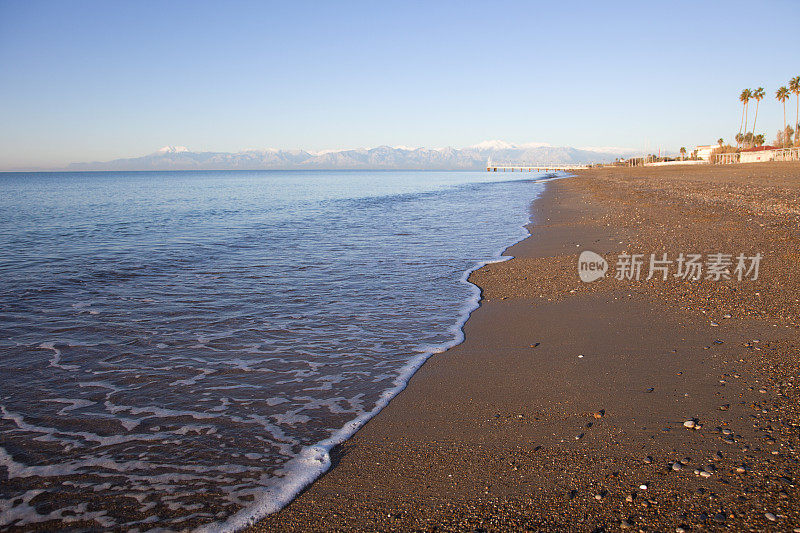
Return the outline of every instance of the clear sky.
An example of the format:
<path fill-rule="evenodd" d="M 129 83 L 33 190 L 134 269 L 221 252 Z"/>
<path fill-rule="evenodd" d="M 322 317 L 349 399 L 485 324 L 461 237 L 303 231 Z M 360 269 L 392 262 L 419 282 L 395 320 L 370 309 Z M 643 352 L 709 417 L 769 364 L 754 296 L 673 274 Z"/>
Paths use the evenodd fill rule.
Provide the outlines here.
<path fill-rule="evenodd" d="M 143 155 L 169 144 L 186 146 L 195 151 L 235 151 L 252 148 L 304 148 L 309 150 L 397 145 L 462 147 L 489 139 L 562 145 L 670 149 L 730 139 L 739 130 L 741 108 L 737 96 L 742 89 L 763 86 L 769 95 L 761 103 L 757 129 L 771 141 L 782 124 L 781 106 L 774 98 L 775 89 L 800 73 L 798 34 L 800 2 L 787 0 L 761 2 L 643 1 L 405 1 L 330 2 L 79 1 L 0 0 L 0 168 L 38 167 Z M 794 119 L 794 96 L 786 114 Z"/>

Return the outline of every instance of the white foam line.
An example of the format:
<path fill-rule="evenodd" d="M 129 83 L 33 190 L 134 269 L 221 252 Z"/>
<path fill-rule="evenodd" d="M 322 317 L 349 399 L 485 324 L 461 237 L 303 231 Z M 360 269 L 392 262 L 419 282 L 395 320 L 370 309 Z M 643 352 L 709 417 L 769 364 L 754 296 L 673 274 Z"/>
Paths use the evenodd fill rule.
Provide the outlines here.
<path fill-rule="evenodd" d="M 331 466 L 330 452 L 333 448 L 349 439 L 368 421 L 376 415 L 398 394 L 405 389 L 410 379 L 423 364 L 434 354 L 443 352 L 463 342 L 464 336 L 463 328 L 470 314 L 480 306 L 481 289 L 467 280 L 472 273 L 486 265 L 510 260 L 514 256 L 502 256 L 503 251 L 498 252 L 495 259 L 479 262 L 463 273 L 460 282 L 469 286 L 473 296 L 460 311 L 458 319 L 449 329 L 455 337 L 449 342 L 433 346 L 404 365 L 393 382 L 395 387 L 382 392 L 373 409 L 362 414 L 342 427 L 328 438 L 310 446 L 304 447 L 298 455 L 288 461 L 275 473 L 281 477 L 273 477 L 262 493 L 253 504 L 242 509 L 229 517 L 223 522 L 213 523 L 200 527 L 197 531 L 205 533 L 223 533 L 239 531 L 286 506 L 305 488 L 327 471 Z M 515 242 L 520 242 L 531 235 L 526 228 L 525 235 Z"/>
<path fill-rule="evenodd" d="M 48 342 L 39 344 L 39 348 L 52 350 L 54 353 L 53 357 L 49 361 L 49 366 L 69 371 L 75 371 L 79 369 L 79 366 L 75 365 L 64 365 L 60 363 L 62 354 L 60 350 L 55 347 L 55 342 Z"/>

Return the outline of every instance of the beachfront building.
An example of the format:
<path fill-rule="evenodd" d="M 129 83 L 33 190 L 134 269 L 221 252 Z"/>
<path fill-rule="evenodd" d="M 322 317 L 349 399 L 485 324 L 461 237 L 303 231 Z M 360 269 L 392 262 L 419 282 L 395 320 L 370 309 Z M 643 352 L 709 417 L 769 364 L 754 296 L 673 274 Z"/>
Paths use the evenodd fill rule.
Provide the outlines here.
<path fill-rule="evenodd" d="M 718 145 L 698 145 L 695 150 L 696 156 L 700 159 L 705 161 L 709 161 L 712 152 Z"/>
<path fill-rule="evenodd" d="M 739 162 L 743 163 L 760 162 L 770 161 L 774 160 L 774 147 L 770 146 L 763 146 L 759 147 L 751 148 L 741 150 Z"/>
<path fill-rule="evenodd" d="M 744 163 L 775 161 L 800 161 L 800 147 L 786 148 L 780 148 L 769 146 L 764 146 L 741 150 L 739 162 Z"/>

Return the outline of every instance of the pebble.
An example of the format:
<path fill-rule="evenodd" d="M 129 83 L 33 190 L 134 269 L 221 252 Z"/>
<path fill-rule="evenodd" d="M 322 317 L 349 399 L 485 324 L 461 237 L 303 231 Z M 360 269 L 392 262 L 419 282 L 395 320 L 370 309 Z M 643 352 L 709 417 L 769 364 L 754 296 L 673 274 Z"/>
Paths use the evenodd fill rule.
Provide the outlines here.
<path fill-rule="evenodd" d="M 719 324 L 715 322 L 712 321 L 710 324 L 712 327 L 716 327 L 720 325 Z"/>
<path fill-rule="evenodd" d="M 687 420 L 682 424 L 687 428 L 692 429 L 695 427 L 696 423 L 694 420 Z"/>
<path fill-rule="evenodd" d="M 736 473 L 742 474 L 746 472 L 746 468 L 743 466 L 738 466 L 736 469 Z"/>
<path fill-rule="evenodd" d="M 703 470 L 699 472 L 700 477 L 707 478 L 711 477 L 712 474 L 710 472 Z"/>
<path fill-rule="evenodd" d="M 643 461 L 645 464 L 651 464 L 653 459 L 651 456 L 648 456 L 644 458 Z"/>
<path fill-rule="evenodd" d="M 602 409 L 598 411 L 592 414 L 595 419 L 600 419 L 604 417 L 605 413 L 605 411 L 606 410 Z"/>
<path fill-rule="evenodd" d="M 730 407 L 730 404 L 724 404 L 719 407 L 719 410 L 723 411 L 727 411 Z"/>
<path fill-rule="evenodd" d="M 777 516 L 770 512 L 766 512 L 768 513 L 765 513 L 765 517 L 769 520 L 774 522 L 775 521 L 777 520 Z"/>
<path fill-rule="evenodd" d="M 642 490 L 647 490 L 648 488 L 649 487 L 645 484 L 641 484 L 640 486 L 639 484 L 639 489 Z"/>
<path fill-rule="evenodd" d="M 679 462 L 674 462 L 671 467 L 673 471 L 678 471 L 682 470 L 682 464 Z"/>
<path fill-rule="evenodd" d="M 675 530 L 676 533 L 686 533 L 686 530 L 682 527 L 678 526 L 680 527 L 676 527 Z"/>

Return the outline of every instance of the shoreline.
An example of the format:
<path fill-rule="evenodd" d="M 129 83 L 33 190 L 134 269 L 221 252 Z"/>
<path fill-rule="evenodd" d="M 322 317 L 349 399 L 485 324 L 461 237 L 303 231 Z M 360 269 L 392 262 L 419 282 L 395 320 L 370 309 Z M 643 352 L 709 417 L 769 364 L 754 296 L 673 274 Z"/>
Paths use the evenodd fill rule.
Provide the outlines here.
<path fill-rule="evenodd" d="M 464 327 L 472 314 L 482 305 L 482 288 L 469 280 L 472 274 L 488 265 L 505 262 L 514 259 L 505 252 L 531 236 L 530 229 L 533 225 L 532 204 L 528 209 L 527 222 L 520 227 L 527 233 L 516 242 L 497 251 L 492 258 L 476 262 L 463 272 L 459 282 L 468 286 L 473 295 L 462 305 L 454 322 L 447 330 L 454 335 L 450 341 L 430 347 L 404 365 L 393 382 L 394 386 L 382 392 L 377 403 L 370 411 L 355 418 L 327 438 L 303 449 L 299 454 L 280 468 L 287 473 L 277 486 L 268 488 L 252 505 L 244 508 L 222 521 L 201 527 L 198 531 L 209 532 L 224 532 L 241 530 L 283 509 L 331 469 L 331 455 L 335 453 L 335 449 L 348 441 L 366 424 L 381 413 L 394 398 L 405 390 L 409 382 L 430 358 L 447 351 L 464 342 Z M 557 176 L 530 180 L 536 184 L 563 178 Z M 536 199 L 540 198 L 546 188 L 545 184 Z"/>
<path fill-rule="evenodd" d="M 786 505 L 798 496 L 792 482 L 777 492 L 764 490 L 775 473 L 796 474 L 795 435 L 763 428 L 787 428 L 798 418 L 789 401 L 793 393 L 770 381 L 758 365 L 759 357 L 785 374 L 797 362 L 795 280 L 765 263 L 764 281 L 748 286 L 669 282 L 581 284 L 574 272 L 578 252 L 586 248 L 606 256 L 628 249 L 679 253 L 678 244 L 705 251 L 720 243 L 744 247 L 780 241 L 766 256 L 791 262 L 797 242 L 790 225 L 796 209 L 797 166 L 752 169 L 649 169 L 582 171 L 580 177 L 552 181 L 534 204 L 533 234 L 504 251 L 515 259 L 482 267 L 469 277 L 481 288 L 482 301 L 464 326 L 465 341 L 425 363 L 399 396 L 349 440 L 332 451 L 333 467 L 284 509 L 259 522 L 252 530 L 268 530 L 549 529 L 612 527 L 770 527 L 767 511 L 776 518 L 775 527 L 798 527 L 798 511 Z M 775 173 L 768 185 L 747 183 L 754 169 Z M 754 416 L 747 402 L 761 406 L 766 398 L 778 405 Z M 748 233 L 745 221 L 770 231 L 769 239 Z M 695 418 L 704 428 L 690 432 L 682 424 Z M 768 302 L 760 295 L 768 290 L 776 293 Z M 752 417 L 765 419 L 753 429 Z"/>

